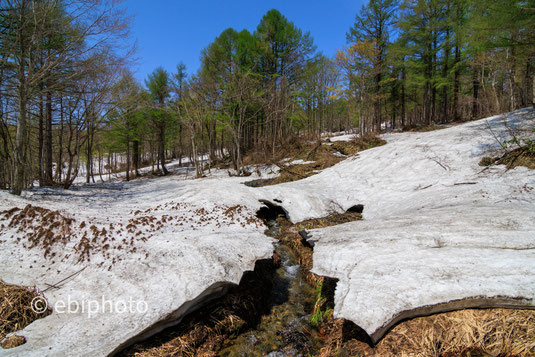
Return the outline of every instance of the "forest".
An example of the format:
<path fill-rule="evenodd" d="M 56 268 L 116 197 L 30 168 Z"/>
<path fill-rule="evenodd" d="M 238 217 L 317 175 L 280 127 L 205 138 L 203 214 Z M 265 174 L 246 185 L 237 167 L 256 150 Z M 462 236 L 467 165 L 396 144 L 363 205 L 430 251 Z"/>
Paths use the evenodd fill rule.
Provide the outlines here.
<path fill-rule="evenodd" d="M 157 67 L 141 84 L 132 74 L 136 48 L 127 40 L 131 20 L 119 2 L 99 0 L 2 0 L 0 8 L 0 188 L 19 196 L 25 188 L 58 185 L 69 188 L 77 177 L 83 176 L 88 183 L 111 172 L 126 171 L 126 181 L 139 176 L 141 167 L 150 167 L 153 174 L 166 175 L 168 159 L 190 159 L 199 178 L 205 170 L 222 163 L 231 164 L 235 175 L 247 175 L 245 163 L 255 159 L 266 162 L 299 140 L 318 140 L 324 132 L 355 131 L 361 134 L 405 130 L 413 127 L 478 119 L 535 104 L 535 1 L 435 0 L 371 0 L 356 14 L 353 26 L 347 29 L 347 44 L 330 59 L 315 46 L 312 34 L 301 29 L 277 10 L 270 10 L 262 17 L 254 31 L 229 28 L 221 33 L 200 53 L 201 68 L 191 74 L 178 57 L 175 73 Z"/>

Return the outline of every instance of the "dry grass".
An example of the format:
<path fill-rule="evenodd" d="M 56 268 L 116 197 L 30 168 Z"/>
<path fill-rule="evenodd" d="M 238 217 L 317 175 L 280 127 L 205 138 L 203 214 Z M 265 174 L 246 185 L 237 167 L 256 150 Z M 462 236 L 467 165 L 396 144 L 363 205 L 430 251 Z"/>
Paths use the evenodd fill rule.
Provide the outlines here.
<path fill-rule="evenodd" d="M 22 336 L 13 335 L 8 337 L 3 341 L 2 340 L 1 346 L 2 348 L 7 349 L 13 348 L 21 345 L 25 343 L 26 339 Z"/>
<path fill-rule="evenodd" d="M 324 217 L 313 219 L 307 220 L 300 222 L 295 225 L 298 230 L 307 229 L 325 228 L 326 227 L 345 223 L 362 219 L 362 214 L 354 212 L 346 212 L 344 213 L 334 213 Z"/>
<path fill-rule="evenodd" d="M 417 124 L 417 125 L 406 126 L 402 129 L 403 131 L 414 132 L 425 132 L 439 130 L 446 128 L 446 126 L 434 125 Z"/>
<path fill-rule="evenodd" d="M 481 166 L 502 165 L 506 165 L 507 169 L 512 169 L 518 166 L 524 166 L 530 169 L 535 169 L 535 147 L 524 146 L 511 151 L 509 151 L 500 157 L 483 157 L 479 164 Z"/>
<path fill-rule="evenodd" d="M 341 332 L 336 330 L 331 332 L 336 338 L 330 340 L 327 346 L 323 348 L 320 356 L 355 356 L 405 356 L 409 357 L 424 356 L 439 356 L 443 357 L 464 356 L 535 356 L 535 311 L 531 310 L 501 309 L 486 309 L 482 310 L 468 309 L 408 320 L 396 326 L 373 348 L 363 342 L 353 339 L 346 342 L 341 341 Z M 334 323 L 339 330 L 341 323 Z"/>
<path fill-rule="evenodd" d="M 373 135 L 366 135 L 362 137 L 357 137 L 353 140 L 349 141 L 339 141 L 325 145 L 321 142 L 306 142 L 298 141 L 278 156 L 279 162 L 283 157 L 295 160 L 315 161 L 314 163 L 290 165 L 279 164 L 277 160 L 269 162 L 275 162 L 281 171 L 280 175 L 272 180 L 267 180 L 258 184 L 257 187 L 295 181 L 311 176 L 329 167 L 333 166 L 345 158 L 339 155 L 351 156 L 356 154 L 361 151 L 386 144 L 385 141 Z"/>
<path fill-rule="evenodd" d="M 9 210 L 0 212 L 0 218 L 6 221 L 9 220 L 8 227 L 17 228 L 17 233 L 21 233 L 27 240 L 29 244 L 25 248 L 30 248 L 38 247 L 44 250 L 44 256 L 48 258 L 54 245 L 68 243 L 73 235 L 72 226 L 75 220 L 65 217 L 57 211 L 52 211 L 45 208 L 34 206 L 28 204 L 22 210 L 15 207 Z M 2 224 L 0 228 L 1 233 L 6 227 Z"/>
<path fill-rule="evenodd" d="M 524 166 L 530 169 L 535 169 L 535 150 L 530 150 L 529 146 L 525 146 L 509 152 L 507 153 L 496 161 L 497 164 L 502 164 L 506 165 L 509 170 L 518 166 Z"/>
<path fill-rule="evenodd" d="M 50 308 L 40 314 L 33 311 L 31 305 L 32 301 L 35 297 L 40 296 L 35 289 L 21 286 L 6 284 L 0 280 L 0 340 L 3 340 L 8 334 L 22 329 L 35 320 L 46 316 L 51 313 Z M 12 344 L 15 339 L 7 341 L 7 345 Z M 20 342 L 20 338 L 17 340 Z M 5 347 L 4 343 L 2 346 Z"/>

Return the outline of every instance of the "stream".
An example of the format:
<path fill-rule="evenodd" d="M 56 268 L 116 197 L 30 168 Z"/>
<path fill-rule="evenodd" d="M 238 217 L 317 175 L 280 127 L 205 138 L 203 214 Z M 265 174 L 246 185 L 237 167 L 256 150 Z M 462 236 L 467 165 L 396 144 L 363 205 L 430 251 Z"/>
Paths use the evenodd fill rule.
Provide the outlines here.
<path fill-rule="evenodd" d="M 298 263 L 297 259 L 290 249 L 284 245 L 276 242 L 275 249 L 281 259 L 280 267 L 275 271 L 273 285 L 268 301 L 268 313 L 262 316 L 258 325 L 255 329 L 243 333 L 226 343 L 227 347 L 218 352 L 219 356 L 262 356 L 277 357 L 290 356 L 294 357 L 303 356 L 308 356 L 320 350 L 321 342 L 317 332 L 309 323 L 314 304 L 316 294 L 315 289 L 306 282 L 304 271 Z M 276 237 L 280 229 L 276 221 L 270 220 L 265 234 L 271 237 Z"/>

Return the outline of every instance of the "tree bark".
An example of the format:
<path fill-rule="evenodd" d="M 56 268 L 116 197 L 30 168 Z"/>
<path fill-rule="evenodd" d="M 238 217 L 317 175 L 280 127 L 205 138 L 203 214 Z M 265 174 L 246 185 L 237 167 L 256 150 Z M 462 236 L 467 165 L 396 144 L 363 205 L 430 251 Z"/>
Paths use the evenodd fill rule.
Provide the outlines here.
<path fill-rule="evenodd" d="M 165 128 L 164 124 L 160 124 L 159 129 L 159 155 L 163 174 L 165 175 L 169 174 L 169 172 L 165 166 Z"/>
<path fill-rule="evenodd" d="M 453 98 L 454 121 L 460 121 L 459 107 L 459 103 L 460 81 L 460 72 L 459 68 L 460 60 L 460 50 L 458 45 L 456 45 L 455 50 L 455 60 L 454 64 L 455 68 L 454 73 Z"/>
<path fill-rule="evenodd" d="M 405 93 L 406 71 L 405 66 L 405 62 L 402 67 L 401 78 L 401 124 L 402 130 L 404 126 L 405 128 L 405 123 L 406 111 L 405 104 L 406 100 Z"/>
<path fill-rule="evenodd" d="M 130 179 L 130 139 L 128 133 L 126 136 L 126 181 L 129 181 Z"/>
<path fill-rule="evenodd" d="M 12 187 L 12 194 L 17 195 L 21 194 L 24 184 L 24 157 L 25 141 L 27 126 L 26 122 L 27 118 L 26 106 L 27 102 L 25 90 L 22 87 L 19 91 L 19 112 L 16 135 L 15 146 L 15 156 L 14 154 L 15 164 L 14 181 Z M 20 82 L 21 87 L 25 86 L 23 78 Z"/>
<path fill-rule="evenodd" d="M 19 52 L 18 79 L 18 107 L 19 111 L 15 141 L 14 160 L 14 175 L 12 187 L 12 194 L 16 195 L 20 195 L 22 191 L 24 183 L 24 154 L 26 134 L 27 107 L 28 95 L 27 97 L 26 68 L 26 46 L 24 33 L 25 29 L 21 25 L 18 32 L 19 39 L 18 43 L 20 54 Z M 25 20 L 26 8 L 26 3 L 24 0 L 21 5 L 19 20 L 19 24 L 23 24 Z"/>
<path fill-rule="evenodd" d="M 39 186 L 42 187 L 46 184 L 45 183 L 43 169 L 43 157 L 44 157 L 43 153 L 44 131 L 44 117 L 43 98 L 41 94 L 39 104 L 39 124 L 38 147 L 38 154 Z"/>
<path fill-rule="evenodd" d="M 47 99 L 46 100 L 45 130 L 44 143 L 44 159 L 45 163 L 44 172 L 44 179 L 46 185 L 53 185 L 53 155 L 52 122 L 52 116 L 53 112 L 52 107 L 52 95 L 49 89 L 46 94 Z"/>
<path fill-rule="evenodd" d="M 133 164 L 135 172 L 136 177 L 138 177 L 140 176 L 139 171 L 139 161 L 140 157 L 139 144 L 139 140 L 134 140 L 133 143 Z"/>
<path fill-rule="evenodd" d="M 472 76 L 473 97 L 472 100 L 472 119 L 477 119 L 478 113 L 478 103 L 479 89 L 478 70 L 478 66 L 474 65 Z"/>

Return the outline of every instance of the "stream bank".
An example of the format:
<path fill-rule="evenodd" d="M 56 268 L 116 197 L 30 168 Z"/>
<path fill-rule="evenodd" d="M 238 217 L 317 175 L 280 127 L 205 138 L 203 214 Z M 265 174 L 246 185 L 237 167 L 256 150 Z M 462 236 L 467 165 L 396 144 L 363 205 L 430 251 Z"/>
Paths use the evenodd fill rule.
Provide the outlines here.
<path fill-rule="evenodd" d="M 333 299 L 336 280 L 317 276 L 309 271 L 312 267 L 312 249 L 298 231 L 347 222 L 362 218 L 359 212 L 348 212 L 293 224 L 286 218 L 285 211 L 280 207 L 265 202 L 267 206 L 258 211 L 258 217 L 264 220 L 268 228 L 265 234 L 278 240 L 272 259 L 257 262 L 254 271 L 245 273 L 239 285 L 230 287 L 228 293 L 187 316 L 176 326 L 167 329 L 149 339 L 133 345 L 119 353 L 120 356 L 168 356 L 172 355 L 195 356 L 301 356 L 318 355 L 324 347 L 332 328 L 327 327 L 332 318 Z"/>

